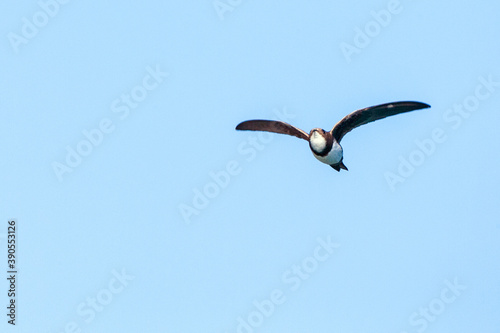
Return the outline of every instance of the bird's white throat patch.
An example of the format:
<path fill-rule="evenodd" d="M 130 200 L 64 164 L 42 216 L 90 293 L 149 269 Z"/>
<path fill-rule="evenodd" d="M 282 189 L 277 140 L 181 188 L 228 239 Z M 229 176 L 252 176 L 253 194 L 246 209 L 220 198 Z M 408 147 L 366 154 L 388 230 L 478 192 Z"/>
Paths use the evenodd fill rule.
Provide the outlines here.
<path fill-rule="evenodd" d="M 325 149 L 327 142 L 325 138 L 317 132 L 313 132 L 311 137 L 310 139 L 311 147 L 312 147 L 314 151 L 319 152 L 323 151 Z"/>

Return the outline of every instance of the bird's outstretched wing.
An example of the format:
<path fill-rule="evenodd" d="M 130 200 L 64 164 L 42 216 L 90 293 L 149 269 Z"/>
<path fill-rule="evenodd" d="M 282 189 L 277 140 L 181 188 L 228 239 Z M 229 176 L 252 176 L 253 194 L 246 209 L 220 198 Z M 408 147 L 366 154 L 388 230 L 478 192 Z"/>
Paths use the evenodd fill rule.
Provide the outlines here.
<path fill-rule="evenodd" d="M 398 114 L 420 109 L 428 108 L 431 106 L 422 102 L 405 101 L 400 102 L 396 102 L 383 104 L 369 107 L 355 111 L 346 116 L 334 126 L 331 132 L 333 136 L 338 142 L 349 132 L 353 129 L 362 125 L 381 119 Z"/>
<path fill-rule="evenodd" d="M 250 120 L 242 122 L 236 126 L 236 130 L 241 130 L 262 131 L 285 134 L 297 137 L 308 141 L 310 136 L 305 132 L 287 123 L 279 121 L 263 120 Z"/>

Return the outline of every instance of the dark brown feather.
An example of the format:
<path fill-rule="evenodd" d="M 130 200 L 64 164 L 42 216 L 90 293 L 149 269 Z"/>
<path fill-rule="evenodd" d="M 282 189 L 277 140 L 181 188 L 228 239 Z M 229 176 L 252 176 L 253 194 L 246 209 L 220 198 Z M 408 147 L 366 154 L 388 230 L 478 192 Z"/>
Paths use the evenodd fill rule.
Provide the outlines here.
<path fill-rule="evenodd" d="M 285 134 L 293 136 L 309 141 L 309 137 L 307 133 L 287 123 L 279 121 L 263 120 L 249 120 L 241 123 L 236 126 L 236 130 L 240 130 L 263 131 L 277 133 L 281 134 Z"/>
<path fill-rule="evenodd" d="M 362 125 L 381 119 L 398 114 L 431 107 L 430 105 L 419 102 L 406 101 L 400 102 L 388 103 L 369 107 L 355 111 L 345 117 L 335 125 L 331 131 L 332 135 L 338 142 L 349 132 L 353 129 Z"/>

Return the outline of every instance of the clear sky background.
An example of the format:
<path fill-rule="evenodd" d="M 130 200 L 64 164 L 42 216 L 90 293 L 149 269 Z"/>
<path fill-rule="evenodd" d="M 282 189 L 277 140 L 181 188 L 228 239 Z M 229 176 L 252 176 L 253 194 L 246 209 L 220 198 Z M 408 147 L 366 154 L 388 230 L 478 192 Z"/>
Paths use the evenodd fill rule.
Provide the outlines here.
<path fill-rule="evenodd" d="M 7 276 L 6 231 L 9 218 L 18 220 L 16 327 L 7 324 L 7 280 L 0 283 L 1 332 L 343 332 L 348 333 L 497 332 L 500 325 L 500 210 L 499 199 L 500 101 L 500 4 L 490 1 L 459 3 L 455 1 L 255 1 L 235 0 L 122 2 L 42 0 L 0 4 L 0 129 L 1 137 L 0 252 L 2 276 Z M 347 171 L 339 173 L 314 159 L 306 142 L 293 137 L 234 131 L 235 125 L 246 119 L 283 119 L 307 131 L 317 126 L 328 130 L 346 114 L 362 107 L 400 100 L 428 102 L 432 108 L 390 118 L 355 129 L 342 140 Z"/>

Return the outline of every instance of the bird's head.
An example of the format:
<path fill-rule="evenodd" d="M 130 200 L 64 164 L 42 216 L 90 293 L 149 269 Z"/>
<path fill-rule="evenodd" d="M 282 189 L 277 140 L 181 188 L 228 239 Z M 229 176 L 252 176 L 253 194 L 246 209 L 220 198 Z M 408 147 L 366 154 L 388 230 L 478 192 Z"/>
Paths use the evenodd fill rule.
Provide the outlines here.
<path fill-rule="evenodd" d="M 327 144 L 327 135 L 330 133 L 320 128 L 315 128 L 310 131 L 309 138 L 310 145 L 312 150 L 316 152 L 321 152 L 326 148 Z"/>
<path fill-rule="evenodd" d="M 320 128 L 315 128 L 310 131 L 310 135 L 319 135 L 324 136 L 326 133 L 326 131 Z"/>

